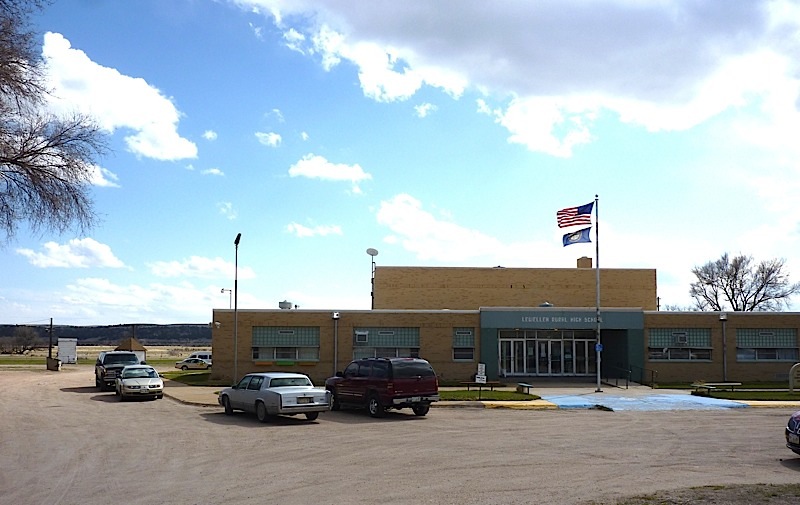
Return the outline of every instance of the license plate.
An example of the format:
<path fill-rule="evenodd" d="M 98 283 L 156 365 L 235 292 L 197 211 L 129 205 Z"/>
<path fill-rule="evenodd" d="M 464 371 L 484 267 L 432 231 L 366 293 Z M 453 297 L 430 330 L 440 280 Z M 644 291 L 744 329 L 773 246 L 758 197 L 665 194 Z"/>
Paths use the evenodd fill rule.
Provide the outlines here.
<path fill-rule="evenodd" d="M 409 401 L 413 403 L 421 401 L 421 397 L 413 397 L 409 398 Z"/>
<path fill-rule="evenodd" d="M 312 402 L 312 398 L 308 397 L 299 397 L 301 398 L 297 398 L 297 403 L 300 404 L 305 404 L 310 403 Z"/>
<path fill-rule="evenodd" d="M 789 433 L 788 438 L 789 443 L 796 444 L 800 444 L 800 435 Z"/>

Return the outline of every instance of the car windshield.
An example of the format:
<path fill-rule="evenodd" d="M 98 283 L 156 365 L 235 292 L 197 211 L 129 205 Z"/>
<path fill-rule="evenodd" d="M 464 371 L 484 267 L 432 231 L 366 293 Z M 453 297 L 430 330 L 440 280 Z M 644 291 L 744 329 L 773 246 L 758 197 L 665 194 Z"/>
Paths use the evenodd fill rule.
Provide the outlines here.
<path fill-rule="evenodd" d="M 150 368 L 147 369 L 141 368 L 126 370 L 123 373 L 123 378 L 158 378 L 158 373 L 154 369 Z"/>
<path fill-rule="evenodd" d="M 275 378 L 270 381 L 270 387 L 302 386 L 313 386 L 309 378 L 303 377 L 299 377 L 297 378 Z"/>
<path fill-rule="evenodd" d="M 104 364 L 110 364 L 133 363 L 138 363 L 138 357 L 134 354 L 110 354 L 105 356 Z"/>

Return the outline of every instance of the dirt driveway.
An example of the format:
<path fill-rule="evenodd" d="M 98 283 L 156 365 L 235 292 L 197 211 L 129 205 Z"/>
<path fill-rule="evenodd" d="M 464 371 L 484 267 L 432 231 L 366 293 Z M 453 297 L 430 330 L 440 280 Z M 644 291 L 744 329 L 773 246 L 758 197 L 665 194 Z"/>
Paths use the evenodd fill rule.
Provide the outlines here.
<path fill-rule="evenodd" d="M 747 408 L 721 411 L 613 412 L 594 410 L 514 410 L 435 408 L 424 418 L 397 411 L 378 421 L 358 412 L 327 412 L 314 423 L 286 417 L 265 425 L 248 415 L 225 416 L 220 409 L 189 406 L 169 399 L 119 403 L 113 393 L 100 393 L 93 386 L 92 370 L 78 368 L 60 372 L 0 370 L 0 504 L 86 505 L 116 503 L 139 504 L 350 504 L 355 502 L 401 504 L 469 504 L 612 503 L 623 497 L 695 486 L 741 483 L 789 484 L 800 481 L 800 460 L 784 447 L 781 433 L 791 410 Z"/>

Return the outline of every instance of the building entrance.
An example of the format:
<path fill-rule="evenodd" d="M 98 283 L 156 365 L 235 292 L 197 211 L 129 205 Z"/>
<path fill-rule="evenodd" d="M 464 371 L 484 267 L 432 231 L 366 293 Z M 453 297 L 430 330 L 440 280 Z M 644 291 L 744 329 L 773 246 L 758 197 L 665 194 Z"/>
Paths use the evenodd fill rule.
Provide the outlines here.
<path fill-rule="evenodd" d="M 596 354 L 594 348 L 596 340 L 592 331 L 555 330 L 501 330 L 499 341 L 499 371 L 501 377 L 518 376 L 590 376 L 596 374 Z"/>

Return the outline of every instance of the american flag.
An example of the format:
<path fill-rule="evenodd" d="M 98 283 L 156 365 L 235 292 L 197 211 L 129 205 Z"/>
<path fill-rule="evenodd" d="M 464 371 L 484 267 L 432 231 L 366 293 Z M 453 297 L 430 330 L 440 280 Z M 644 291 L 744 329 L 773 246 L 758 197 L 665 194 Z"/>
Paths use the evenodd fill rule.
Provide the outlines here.
<path fill-rule="evenodd" d="M 593 208 L 594 202 L 592 202 L 581 206 L 567 208 L 557 211 L 557 218 L 559 228 L 577 225 L 591 225 L 591 213 Z"/>

